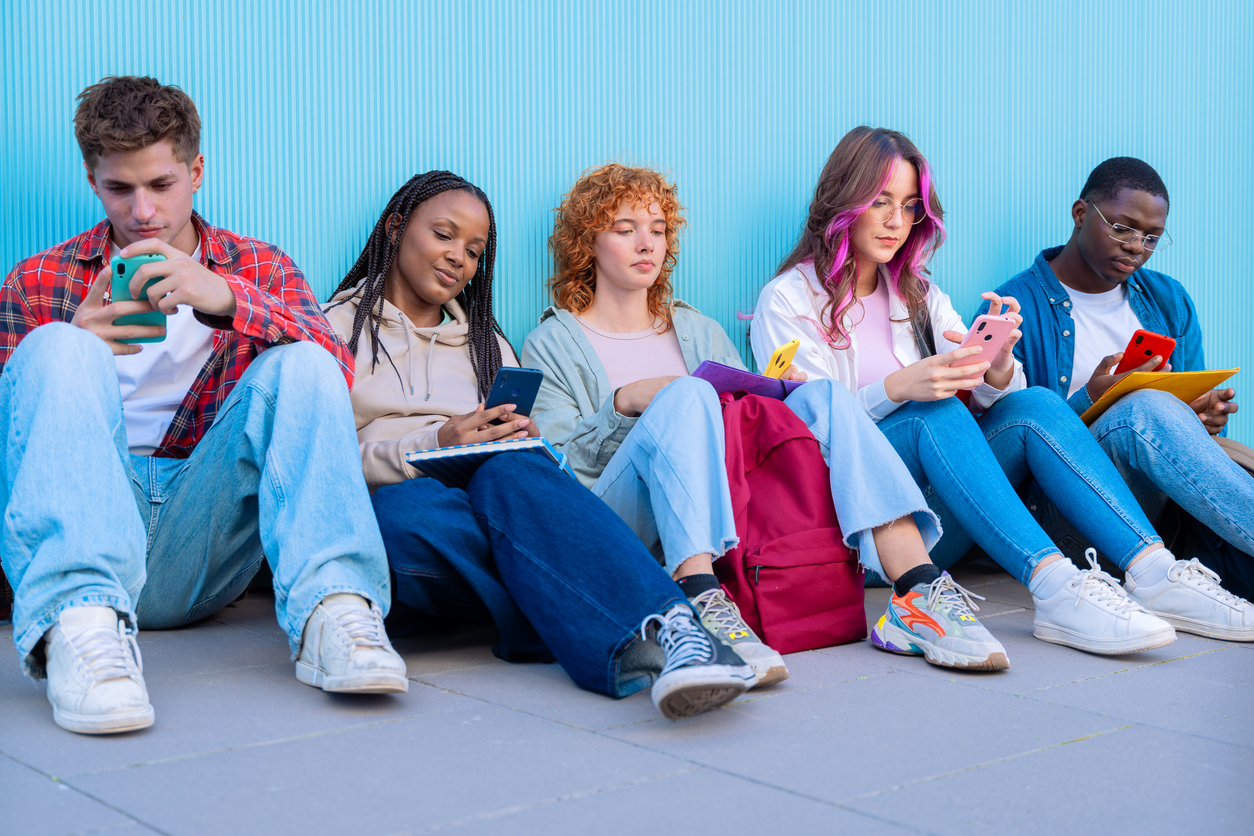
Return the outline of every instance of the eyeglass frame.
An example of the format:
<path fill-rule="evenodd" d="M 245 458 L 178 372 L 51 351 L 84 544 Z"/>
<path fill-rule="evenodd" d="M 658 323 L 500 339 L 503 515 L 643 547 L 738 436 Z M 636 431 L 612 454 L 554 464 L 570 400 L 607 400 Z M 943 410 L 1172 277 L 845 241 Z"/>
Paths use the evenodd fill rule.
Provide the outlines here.
<path fill-rule="evenodd" d="M 882 199 L 887 200 L 889 204 L 892 208 L 890 214 L 885 218 L 875 221 L 878 223 L 889 223 L 899 210 L 901 211 L 902 221 L 905 222 L 905 217 L 904 212 L 907 204 L 917 202 L 920 209 L 919 218 L 909 223 L 910 226 L 918 225 L 927 217 L 926 206 L 925 202 L 923 198 L 912 198 L 901 204 L 896 203 L 896 202 L 884 195 L 879 195 L 876 200 Z M 871 207 L 869 205 L 865 211 L 869 213 L 872 211 L 874 200 Z"/>
<path fill-rule="evenodd" d="M 1107 220 L 1094 201 L 1086 198 L 1086 202 L 1093 206 L 1102 222 L 1108 226 L 1108 237 L 1120 243 L 1140 243 L 1145 250 L 1152 253 L 1157 251 L 1160 246 L 1171 246 L 1174 242 L 1166 230 L 1160 235 L 1151 235 L 1126 225 L 1113 223 Z M 1115 227 L 1120 227 L 1140 237 L 1125 241 L 1115 237 Z M 1147 241 L 1151 238 L 1156 239 L 1151 247 Z"/>

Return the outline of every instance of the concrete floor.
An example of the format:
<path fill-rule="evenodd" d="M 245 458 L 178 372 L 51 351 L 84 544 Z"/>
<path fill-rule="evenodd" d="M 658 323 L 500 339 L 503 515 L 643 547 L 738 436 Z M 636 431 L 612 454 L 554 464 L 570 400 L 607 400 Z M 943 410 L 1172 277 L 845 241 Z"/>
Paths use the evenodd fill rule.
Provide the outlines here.
<path fill-rule="evenodd" d="M 298 683 L 268 597 L 253 596 L 188 629 L 140 634 L 147 681 L 158 722 L 146 732 L 98 738 L 73 735 L 55 727 L 42 687 L 20 676 L 8 626 L 0 628 L 0 834 L 169 834 L 640 833 L 689 831 L 708 833 L 1254 833 L 1254 648 L 1185 636 L 1166 648 L 1126 657 L 1092 656 L 1035 640 L 1027 591 L 1004 574 L 967 570 L 958 578 L 987 599 L 979 616 L 1007 647 L 1013 669 L 999 674 L 961 674 L 877 651 L 867 642 L 790 656 L 791 680 L 681 724 L 659 718 L 646 692 L 618 702 L 576 689 L 557 665 L 508 665 L 490 656 L 491 637 L 480 630 L 396 643 L 410 665 L 411 691 L 400 697 L 334 697 Z M 868 619 L 883 613 L 887 590 L 868 590 Z"/>

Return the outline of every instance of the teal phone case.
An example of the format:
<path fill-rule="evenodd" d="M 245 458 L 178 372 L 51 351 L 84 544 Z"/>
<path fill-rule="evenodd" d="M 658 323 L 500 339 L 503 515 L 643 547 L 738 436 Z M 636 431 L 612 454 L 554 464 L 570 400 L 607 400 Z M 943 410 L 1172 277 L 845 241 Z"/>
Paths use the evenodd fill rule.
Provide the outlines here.
<path fill-rule="evenodd" d="M 113 273 L 112 280 L 112 298 L 113 302 L 132 300 L 129 290 L 129 281 L 132 274 L 142 265 L 151 262 L 166 260 L 164 256 L 157 254 L 145 254 L 127 258 L 113 257 L 110 262 Z M 114 325 L 166 326 L 167 316 L 159 310 L 147 313 L 137 314 L 120 317 L 114 321 Z M 129 344 L 164 342 L 165 336 L 131 339 L 122 339 L 117 342 Z M 144 287 L 145 291 L 161 279 L 155 279 L 146 283 Z"/>

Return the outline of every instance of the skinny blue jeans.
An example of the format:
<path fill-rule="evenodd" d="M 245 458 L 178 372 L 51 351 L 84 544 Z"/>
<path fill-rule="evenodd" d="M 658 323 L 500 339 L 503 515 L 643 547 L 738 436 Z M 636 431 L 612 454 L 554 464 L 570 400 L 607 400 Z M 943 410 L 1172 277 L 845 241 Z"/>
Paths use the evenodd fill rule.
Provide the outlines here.
<path fill-rule="evenodd" d="M 347 387 L 335 361 L 321 346 L 303 342 L 270 348 L 254 359 L 191 456 L 182 460 L 129 455 L 115 363 L 104 341 L 67 323 L 38 326 L 23 339 L 0 375 L 0 435 L 6 447 L 0 462 L 0 501 L 5 507 L 0 556 L 14 590 L 13 634 L 25 673 L 42 676 L 39 642 L 65 606 L 108 605 L 136 625 L 148 628 L 176 627 L 206 617 L 237 598 L 267 556 L 273 571 L 277 614 L 295 656 L 308 615 L 328 593 L 357 593 L 387 610 L 391 600 L 385 555 L 362 476 Z"/>
<path fill-rule="evenodd" d="M 899 408 L 877 425 L 904 461 L 946 527 L 944 536 L 930 555 L 940 569 L 951 567 L 977 542 L 1000 565 L 1026 585 L 1042 558 L 1061 552 L 1025 506 L 1015 489 L 1030 473 L 1063 515 L 1074 522 L 1103 552 L 1123 568 L 1144 548 L 1161 542 L 1118 473 L 1078 417 L 1055 392 L 1037 386 L 1005 395 L 977 420 L 957 398 L 928 402 L 910 402 Z"/>
<path fill-rule="evenodd" d="M 434 478 L 417 478 L 379 489 L 372 497 L 393 574 L 395 602 L 386 624 L 391 635 L 403 635 L 421 629 L 428 615 L 497 625 L 502 639 L 493 652 L 507 661 L 558 661 L 579 687 L 621 698 L 653 683 L 665 662 L 660 646 L 642 640 L 639 630 L 643 618 L 687 601 L 681 589 L 663 571 L 629 528 L 587 489 L 538 452 L 498 454 L 479 467 L 465 489 L 447 487 Z"/>
<path fill-rule="evenodd" d="M 688 558 L 708 552 L 716 559 L 738 543 L 725 464 L 724 428 L 719 398 L 708 381 L 682 376 L 663 388 L 639 418 L 594 485 L 592 490 L 620 515 L 671 574 Z M 832 498 L 847 546 L 856 550 L 862 565 L 883 575 L 871 529 L 911 514 L 928 548 L 939 541 L 942 527 L 902 462 L 844 386 L 830 380 L 813 380 L 798 388 L 784 401 L 813 433 L 830 467 Z"/>
<path fill-rule="evenodd" d="M 1209 434 L 1190 406 L 1168 393 L 1144 390 L 1125 395 L 1089 427 L 1091 433 L 1114 465 L 1149 520 L 1160 520 L 1168 498 L 1240 551 L 1254 556 L 1254 478 L 1233 462 Z M 1055 537 L 1076 537 L 1083 546 L 1083 535 L 1055 508 L 1046 504 L 1040 508 L 1042 523 Z"/>

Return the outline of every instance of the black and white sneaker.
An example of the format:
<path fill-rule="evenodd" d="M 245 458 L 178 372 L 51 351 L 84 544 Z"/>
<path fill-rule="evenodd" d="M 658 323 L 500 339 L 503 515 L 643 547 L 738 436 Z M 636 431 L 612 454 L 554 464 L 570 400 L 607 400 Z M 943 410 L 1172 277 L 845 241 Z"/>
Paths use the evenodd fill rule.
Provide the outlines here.
<path fill-rule="evenodd" d="M 666 662 L 651 691 L 654 704 L 668 720 L 676 720 L 696 715 L 728 703 L 750 688 L 755 680 L 754 671 L 730 647 L 714 638 L 701 624 L 690 607 L 684 604 L 678 604 L 663 614 L 652 614 L 644 619 L 640 628 L 644 636 L 659 643 L 665 654 Z"/>

